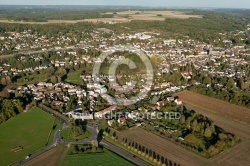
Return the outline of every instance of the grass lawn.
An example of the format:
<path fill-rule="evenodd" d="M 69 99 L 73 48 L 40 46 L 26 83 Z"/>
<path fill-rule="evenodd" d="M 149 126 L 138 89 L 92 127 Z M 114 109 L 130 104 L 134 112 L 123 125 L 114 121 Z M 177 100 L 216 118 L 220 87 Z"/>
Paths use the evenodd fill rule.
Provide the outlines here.
<path fill-rule="evenodd" d="M 0 152 L 0 165 L 5 165 L 9 164 L 30 154 L 36 151 L 45 146 L 48 137 L 53 123 L 55 118 L 52 116 L 37 108 L 33 108 L 30 112 L 22 113 L 4 123 L 0 125 L 0 143 L 1 147 Z M 24 148 L 16 152 L 11 149 L 15 148 L 20 146 Z"/>
<path fill-rule="evenodd" d="M 58 119 L 54 119 L 55 121 L 54 122 L 54 126 L 53 124 L 54 129 L 52 129 L 50 134 L 49 137 L 49 143 L 48 141 L 49 144 L 53 141 L 54 137 L 54 135 L 55 131 L 59 129 L 60 127 L 60 123 Z"/>
<path fill-rule="evenodd" d="M 119 141 L 115 140 L 117 139 L 111 139 L 113 138 L 109 136 L 105 136 L 105 140 L 114 145 L 117 147 L 118 147 L 130 153 L 139 157 L 143 160 L 148 163 L 151 163 L 152 165 L 152 160 L 150 160 L 148 156 L 147 158 L 146 155 L 142 153 L 139 154 L 138 152 L 140 151 L 135 151 L 134 147 L 133 149 L 130 147 L 126 145 L 126 146 Z"/>
<path fill-rule="evenodd" d="M 81 72 L 81 70 L 76 70 L 78 71 L 70 72 L 68 73 L 67 78 L 65 81 L 71 83 L 79 85 L 83 84 L 82 83 L 82 79 L 80 78 Z"/>
<path fill-rule="evenodd" d="M 133 166 L 133 164 L 125 159 L 124 159 L 121 157 L 112 152 L 108 151 L 107 151 L 103 153 L 98 153 L 82 154 L 68 155 L 64 158 L 63 163 L 62 165 L 65 166 L 71 165 L 78 166 L 95 166 L 99 165 L 104 166 L 118 166 L 116 165 L 123 166 Z"/>
<path fill-rule="evenodd" d="M 15 84 L 20 85 L 29 84 L 33 84 L 38 83 L 42 81 L 46 81 L 46 75 L 41 73 L 42 74 L 38 74 L 32 73 L 31 74 L 21 78 L 16 81 L 18 82 L 15 82 Z"/>
<path fill-rule="evenodd" d="M 63 130 L 61 134 L 62 137 L 67 140 L 73 140 L 77 139 L 79 140 L 87 138 L 92 134 L 87 130 L 85 132 L 85 133 L 80 129 L 78 130 L 82 131 L 79 133 L 82 135 L 76 136 L 77 132 L 76 134 L 71 128 L 67 128 Z"/>

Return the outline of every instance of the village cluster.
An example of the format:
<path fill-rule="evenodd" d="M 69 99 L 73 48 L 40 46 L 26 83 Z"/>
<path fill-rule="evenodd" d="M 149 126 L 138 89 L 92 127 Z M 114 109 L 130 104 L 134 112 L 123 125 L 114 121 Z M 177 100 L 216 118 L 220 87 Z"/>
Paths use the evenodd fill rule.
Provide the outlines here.
<path fill-rule="evenodd" d="M 173 93 L 187 88 L 190 84 L 182 85 L 175 85 L 171 82 L 166 82 L 159 79 L 165 74 L 179 69 L 176 68 L 170 69 L 170 65 L 185 66 L 191 62 L 198 71 L 214 75 L 219 75 L 233 78 L 234 79 L 246 76 L 246 71 L 235 69 L 236 66 L 250 64 L 243 58 L 250 55 L 245 52 L 244 46 L 236 46 L 229 40 L 223 40 L 226 48 L 221 48 L 199 42 L 186 37 L 183 39 L 162 39 L 159 33 L 143 32 L 130 34 L 128 33 L 117 35 L 111 30 L 104 28 L 99 28 L 90 33 L 92 38 L 79 41 L 80 43 L 68 50 L 72 40 L 77 40 L 74 36 L 71 38 L 64 36 L 59 37 L 53 42 L 46 36 L 38 37 L 37 33 L 31 33 L 31 30 L 25 31 L 21 33 L 9 32 L 7 37 L 1 37 L 0 40 L 6 40 L 5 44 L 1 45 L 0 48 L 3 51 L 12 47 L 18 50 L 30 48 L 40 48 L 45 50 L 51 47 L 56 47 L 56 52 L 59 56 L 63 53 L 70 56 L 63 59 L 57 59 L 51 60 L 49 64 L 41 64 L 35 67 L 26 68 L 20 69 L 12 67 L 11 64 L 6 63 L 0 64 L 0 76 L 9 76 L 18 75 L 24 73 L 32 73 L 36 71 L 45 70 L 50 66 L 59 67 L 64 67 L 68 65 L 88 64 L 92 66 L 97 63 L 101 62 L 99 57 L 88 55 L 89 50 L 93 49 L 101 52 L 110 51 L 115 53 L 121 44 L 113 46 L 110 44 L 116 41 L 120 41 L 144 52 L 149 57 L 157 57 L 161 59 L 156 68 L 152 86 L 146 88 L 151 88 L 146 90 L 151 90 L 150 95 L 160 95 L 166 93 Z M 105 83 L 107 79 L 111 84 L 118 76 L 99 75 L 97 79 L 104 84 L 96 84 L 93 80 L 93 75 L 82 74 L 78 76 L 87 84 L 86 89 L 82 89 L 80 86 L 68 83 L 62 82 L 54 84 L 49 82 L 40 82 L 37 84 L 30 84 L 19 86 L 15 89 L 9 89 L 10 93 L 18 92 L 31 94 L 38 101 L 46 100 L 52 105 L 64 108 L 72 95 L 77 95 L 77 105 L 81 106 L 84 100 L 89 99 L 91 107 L 89 111 L 95 113 L 94 117 L 102 118 L 107 113 L 112 112 L 116 107 L 112 105 L 113 101 L 107 94 L 108 89 Z M 96 112 L 94 111 L 95 99 L 99 96 L 104 96 L 106 95 L 106 99 L 110 106 L 102 111 Z M 79 118 L 79 108 L 71 110 L 63 110 L 67 114 L 74 118 Z M 184 79 L 191 79 L 192 71 L 186 71 L 181 73 Z M 182 104 L 181 100 L 177 98 L 169 97 L 167 102 L 174 102 L 178 105 Z M 35 54 L 29 56 L 35 61 L 42 61 L 41 56 Z M 91 119 L 94 115 L 86 114 L 81 114 L 81 119 Z M 141 78 L 142 86 L 139 90 L 141 91 L 145 90 L 145 79 Z M 84 55 L 78 55 L 76 48 L 84 49 Z M 154 109 L 159 109 L 159 107 L 164 105 L 164 102 L 157 102 Z M 217 67 L 227 63 L 227 68 L 218 70 Z M 27 55 L 22 55 L 18 60 L 22 63 Z M 35 41 L 31 43 L 26 42 L 25 38 L 31 38 Z M 115 56 L 108 59 L 112 61 L 120 58 Z M 111 37 L 104 37 L 102 33 L 109 33 Z M 131 86 L 131 82 L 126 82 L 125 88 Z M 66 44 L 65 49 L 57 46 L 62 44 Z M 238 32 L 234 35 L 240 35 L 245 32 Z M 11 42 L 15 46 L 10 46 L 10 40 L 16 42 Z M 113 88 L 119 91 L 120 86 Z M 123 93 L 116 94 L 124 97 Z M 119 120 L 124 122 L 124 117 Z M 138 74 L 133 77 L 140 77 Z M 197 85 L 202 83 L 197 81 Z M 226 34 L 217 34 L 221 36 Z M 130 76 L 131 80 L 135 78 Z M 213 64 L 209 64 L 211 61 Z M 139 97 L 137 100 L 141 100 Z"/>

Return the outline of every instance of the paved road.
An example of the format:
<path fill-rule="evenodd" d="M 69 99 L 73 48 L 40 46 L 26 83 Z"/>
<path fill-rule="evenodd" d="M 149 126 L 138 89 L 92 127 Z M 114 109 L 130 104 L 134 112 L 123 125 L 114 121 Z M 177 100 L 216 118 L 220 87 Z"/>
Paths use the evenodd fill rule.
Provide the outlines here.
<path fill-rule="evenodd" d="M 20 160 L 13 164 L 15 166 L 21 165 L 23 163 L 34 158 L 51 149 L 56 146 L 59 142 L 61 138 L 61 131 L 65 128 L 67 128 L 67 126 L 66 122 L 62 119 L 60 119 L 57 117 L 60 121 L 60 126 L 58 130 L 57 131 L 56 130 L 54 134 L 52 143 L 45 147 L 32 154 L 31 153 L 28 159 L 26 159 L 26 157 Z"/>
<path fill-rule="evenodd" d="M 21 165 L 26 162 L 42 154 L 51 149 L 59 144 L 64 144 L 62 143 L 71 144 L 88 144 L 92 142 L 92 140 L 97 140 L 98 134 L 99 132 L 97 127 L 99 122 L 97 121 L 92 124 L 89 124 L 86 129 L 90 131 L 91 132 L 91 136 L 83 140 L 75 141 L 77 140 L 65 140 L 61 139 L 61 132 L 68 127 L 67 122 L 66 122 L 62 119 L 60 117 L 56 117 L 60 122 L 60 126 L 58 130 L 56 131 L 55 131 L 53 140 L 51 144 L 36 152 L 30 155 L 28 159 L 23 158 L 23 159 L 20 160 L 13 164 L 13 166 L 17 166 Z M 144 166 L 150 165 L 149 164 L 137 157 L 138 158 L 133 157 L 133 154 L 128 153 L 128 152 L 113 145 L 101 139 L 100 144 L 101 145 L 115 153 L 119 155 L 137 165 Z"/>
<path fill-rule="evenodd" d="M 149 164 L 143 160 L 137 157 L 135 157 L 130 153 L 113 145 L 103 140 L 99 143 L 103 146 L 107 149 L 108 149 L 119 155 L 135 164 L 141 166 L 148 166 Z"/>

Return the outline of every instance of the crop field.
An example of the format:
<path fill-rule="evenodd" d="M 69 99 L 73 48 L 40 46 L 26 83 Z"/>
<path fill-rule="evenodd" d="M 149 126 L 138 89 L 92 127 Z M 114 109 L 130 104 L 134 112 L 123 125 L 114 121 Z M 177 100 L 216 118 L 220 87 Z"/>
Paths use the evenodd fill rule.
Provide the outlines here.
<path fill-rule="evenodd" d="M 122 11 L 117 13 L 116 17 L 123 17 L 128 18 L 132 20 L 164 20 L 166 18 L 175 18 L 180 19 L 197 18 L 202 18 L 202 16 L 200 15 L 192 15 L 184 12 L 178 11 Z M 108 14 L 113 14 L 111 13 L 105 13 Z"/>
<path fill-rule="evenodd" d="M 115 166 L 119 165 L 120 166 L 133 166 L 133 164 L 110 151 L 107 151 L 103 153 L 98 153 L 82 154 L 68 155 L 64 158 L 63 163 L 62 165 L 65 166 L 71 165 L 76 166 L 95 166 L 99 165 L 104 166 Z"/>
<path fill-rule="evenodd" d="M 158 136 L 145 130 L 138 128 L 134 129 L 132 129 L 125 131 L 120 134 L 122 134 L 127 138 L 138 143 L 143 146 L 143 145 L 147 148 L 164 157 L 166 162 L 166 159 L 168 163 L 170 162 L 182 165 L 190 165 L 191 162 L 193 166 L 194 165 L 199 165 L 202 163 L 206 163 L 206 158 L 205 158 L 178 145 L 172 142 Z"/>
<path fill-rule="evenodd" d="M 183 102 L 209 111 L 220 115 L 224 115 L 228 117 L 228 118 L 235 119 L 240 122 L 246 124 L 250 125 L 250 109 L 232 104 L 228 103 L 228 102 L 213 98 L 202 95 L 189 91 L 183 91 L 176 94 L 175 95 L 180 97 Z"/>
<path fill-rule="evenodd" d="M 47 139 L 52 128 L 53 123 L 55 118 L 48 114 L 42 111 L 37 108 L 33 108 L 30 112 L 22 113 L 4 123 L 0 125 L 0 143 L 1 147 L 0 152 L 0 165 L 7 165 L 30 154 L 43 147 L 44 147 L 47 142 Z"/>
<path fill-rule="evenodd" d="M 101 22 L 112 22 L 110 21 L 119 22 L 129 22 L 133 20 L 155 21 L 163 21 L 167 18 L 180 19 L 199 18 L 203 18 L 202 17 L 201 15 L 194 15 L 188 14 L 184 12 L 178 11 L 122 11 L 116 13 L 113 18 L 95 18 L 79 20 L 49 20 L 46 22 L 29 22 L 17 21 L 2 19 L 0 19 L 0 23 L 10 23 L 29 24 L 56 24 L 60 23 L 67 24 L 72 24 L 82 22 L 90 22 L 94 23 Z M 105 14 L 114 14 L 111 12 L 107 12 L 109 13 L 102 13 Z"/>
<path fill-rule="evenodd" d="M 47 166 L 50 166 L 61 165 L 62 161 L 66 154 L 68 149 L 65 145 L 60 145 L 46 152 L 23 164 L 23 166 L 44 166 L 44 164 L 45 162 Z"/>
<path fill-rule="evenodd" d="M 241 140 L 241 142 L 235 146 L 226 150 L 222 153 L 209 159 L 204 158 L 186 149 L 153 134 L 142 130 L 143 129 L 130 130 L 123 133 L 128 138 L 133 138 L 133 140 L 149 148 L 171 160 L 171 159 L 175 162 L 180 163 L 180 165 L 190 165 L 191 162 L 193 166 L 194 165 L 248 165 L 250 162 L 250 160 L 248 156 L 250 156 L 250 115 L 250 110 L 246 108 L 231 104 L 227 102 L 205 96 L 188 91 L 183 91 L 176 94 L 175 95 L 180 97 L 184 104 L 188 109 L 193 109 L 197 112 L 213 120 L 215 124 L 221 127 L 225 130 L 238 136 Z"/>
<path fill-rule="evenodd" d="M 242 141 L 237 145 L 210 159 L 209 165 L 249 165 L 250 161 L 250 129 L 249 131 L 250 125 L 250 110 L 246 108 L 231 104 L 227 102 L 216 99 L 198 94 L 193 92 L 187 91 L 183 91 L 175 94 L 175 95 L 179 96 L 184 103 L 185 106 L 189 109 L 193 109 L 197 112 L 213 120 L 215 124 L 221 127 L 227 131 L 232 133 L 239 137 Z"/>
<path fill-rule="evenodd" d="M 198 15 L 190 15 L 186 13 L 178 11 L 123 11 L 121 12 L 117 12 L 116 18 L 117 17 L 122 17 L 126 18 L 130 20 L 137 20 L 154 21 L 164 21 L 166 17 L 167 18 L 183 19 L 194 18 L 202 18 L 202 16 Z"/>

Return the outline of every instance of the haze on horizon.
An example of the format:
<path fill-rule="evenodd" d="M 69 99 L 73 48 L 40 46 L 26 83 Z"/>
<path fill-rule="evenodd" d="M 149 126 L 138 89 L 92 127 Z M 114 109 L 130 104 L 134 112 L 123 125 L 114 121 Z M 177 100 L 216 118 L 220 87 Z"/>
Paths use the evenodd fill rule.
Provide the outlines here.
<path fill-rule="evenodd" d="M 218 8 L 250 8 L 250 1 L 248 0 L 239 0 L 235 1 L 229 0 L 180 0 L 90 0 L 92 1 L 86 0 L 35 0 L 1 0 L 0 5 L 100 5 L 129 6 L 138 6 L 159 7 L 192 7 L 196 8 L 197 7 Z"/>

